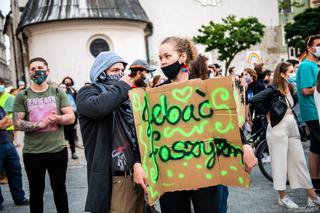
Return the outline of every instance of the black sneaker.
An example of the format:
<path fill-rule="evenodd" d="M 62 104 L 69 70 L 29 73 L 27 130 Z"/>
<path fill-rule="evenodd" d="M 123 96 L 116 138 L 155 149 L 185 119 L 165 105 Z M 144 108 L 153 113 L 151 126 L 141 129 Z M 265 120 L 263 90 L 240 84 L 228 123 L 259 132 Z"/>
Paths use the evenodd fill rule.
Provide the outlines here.
<path fill-rule="evenodd" d="M 26 199 L 21 200 L 23 201 L 15 202 L 15 205 L 20 206 L 25 205 L 29 205 L 30 201 L 29 203 L 29 199 L 25 198 Z"/>

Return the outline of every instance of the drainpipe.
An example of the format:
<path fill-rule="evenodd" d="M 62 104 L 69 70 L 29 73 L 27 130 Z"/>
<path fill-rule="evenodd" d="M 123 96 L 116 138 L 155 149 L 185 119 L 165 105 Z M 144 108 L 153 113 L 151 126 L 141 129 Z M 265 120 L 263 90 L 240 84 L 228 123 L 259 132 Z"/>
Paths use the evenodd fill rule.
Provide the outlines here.
<path fill-rule="evenodd" d="M 146 53 L 147 61 L 150 65 L 150 58 L 149 43 L 148 39 L 153 33 L 153 27 L 151 23 L 148 23 L 146 27 L 145 40 L 145 45 Z M 151 73 L 151 77 L 153 77 L 153 73 Z"/>
<path fill-rule="evenodd" d="M 12 23 L 11 27 L 12 39 L 13 43 L 12 41 L 13 49 L 14 59 L 13 59 L 15 64 L 15 68 L 16 82 L 16 86 L 18 86 L 18 80 L 19 82 L 18 73 L 18 68 L 17 59 L 16 55 L 17 57 L 16 48 L 16 43 L 15 34 L 13 28 L 13 23 Z M 13 22 L 13 19 L 11 19 L 12 21 Z"/>
<path fill-rule="evenodd" d="M 23 73 L 22 79 L 25 83 L 26 84 L 27 84 L 25 72 L 25 60 L 23 52 L 23 43 L 20 38 L 19 35 L 21 34 L 17 32 L 16 35 L 18 42 L 19 40 L 20 47 L 21 47 L 19 52 L 21 59 L 22 64 L 20 65 L 22 65 L 22 69 Z M 23 32 L 21 35 L 23 36 Z"/>
<path fill-rule="evenodd" d="M 151 23 L 148 23 L 146 27 L 145 38 L 145 46 L 146 50 L 147 62 L 150 63 L 150 56 L 149 47 L 149 43 L 148 39 L 153 33 L 153 27 Z"/>

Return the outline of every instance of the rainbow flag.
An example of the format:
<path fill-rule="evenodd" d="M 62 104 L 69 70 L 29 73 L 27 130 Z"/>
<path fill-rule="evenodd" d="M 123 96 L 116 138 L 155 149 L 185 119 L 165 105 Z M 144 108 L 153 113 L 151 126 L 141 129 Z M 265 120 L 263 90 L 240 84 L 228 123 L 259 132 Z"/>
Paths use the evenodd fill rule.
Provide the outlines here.
<path fill-rule="evenodd" d="M 304 61 L 305 60 L 307 56 L 307 52 L 305 51 L 298 57 L 300 58 L 298 58 L 300 62 Z"/>

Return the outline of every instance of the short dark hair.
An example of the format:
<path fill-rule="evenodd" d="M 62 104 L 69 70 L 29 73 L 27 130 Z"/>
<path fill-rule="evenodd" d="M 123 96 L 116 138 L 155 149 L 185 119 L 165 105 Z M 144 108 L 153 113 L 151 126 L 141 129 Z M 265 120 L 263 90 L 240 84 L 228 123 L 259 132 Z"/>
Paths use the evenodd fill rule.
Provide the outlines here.
<path fill-rule="evenodd" d="M 306 38 L 306 44 L 305 42 L 306 46 L 306 51 L 308 54 L 308 49 L 307 48 L 311 46 L 313 46 L 314 40 L 319 39 L 320 39 L 320 34 L 316 34 L 318 35 L 311 35 Z"/>
<path fill-rule="evenodd" d="M 149 72 L 145 69 L 143 68 L 130 68 L 130 77 L 135 77 L 139 71 L 141 72 L 145 71 Z"/>
<path fill-rule="evenodd" d="M 67 77 L 64 77 L 61 83 L 64 84 L 66 83 L 64 83 L 66 79 L 69 79 L 71 82 L 71 86 L 74 86 L 74 80 L 69 76 L 65 76 Z"/>
<path fill-rule="evenodd" d="M 267 71 L 266 69 L 264 73 L 265 75 L 266 76 L 270 76 L 272 72 L 273 71 L 267 69 Z"/>
<path fill-rule="evenodd" d="M 295 59 L 289 59 L 285 62 L 287 62 L 293 65 L 294 66 L 300 63 L 299 62 L 299 61 Z"/>
<path fill-rule="evenodd" d="M 233 66 L 234 67 L 230 67 L 228 71 L 230 75 L 233 71 L 233 69 L 235 69 L 235 67 Z"/>
<path fill-rule="evenodd" d="M 32 58 L 29 62 L 29 67 L 31 64 L 32 63 L 38 61 L 43 62 L 48 68 L 48 63 L 44 58 L 40 57 L 34 57 L 36 58 Z"/>
<path fill-rule="evenodd" d="M 1 78 L 0 79 L 0 85 L 5 85 L 5 80 Z"/>
<path fill-rule="evenodd" d="M 216 67 L 214 68 L 220 68 L 222 67 L 218 64 L 216 63 L 212 64 Z"/>

